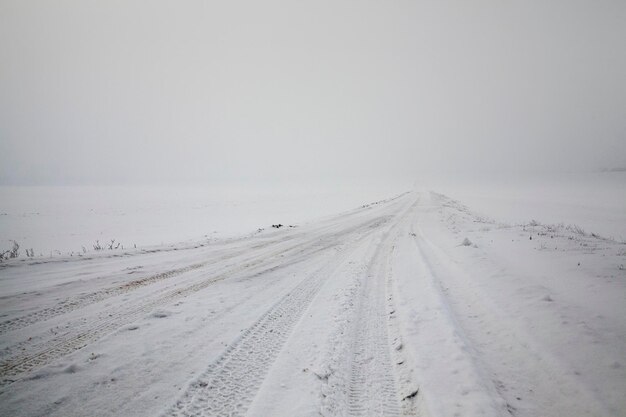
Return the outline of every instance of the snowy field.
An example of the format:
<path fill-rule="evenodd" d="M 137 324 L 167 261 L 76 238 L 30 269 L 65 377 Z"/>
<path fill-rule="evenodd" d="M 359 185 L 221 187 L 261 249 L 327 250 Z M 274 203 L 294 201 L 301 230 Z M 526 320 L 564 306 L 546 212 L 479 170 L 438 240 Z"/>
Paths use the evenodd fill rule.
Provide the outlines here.
<path fill-rule="evenodd" d="M 626 241 L 626 171 L 610 172 L 558 174 L 527 176 L 501 175 L 482 176 L 472 175 L 452 180 L 431 180 L 429 185 L 440 192 L 462 201 L 478 212 L 502 222 L 522 223 L 534 220 L 552 224 L 576 225 L 588 233 L 593 233 L 619 241 Z"/>
<path fill-rule="evenodd" d="M 94 207 L 67 189 L 71 205 L 51 197 L 42 208 L 32 206 L 33 190 L 4 189 L 2 203 L 2 239 L 22 239 L 46 251 L 59 250 L 59 255 L 7 260 L 0 264 L 0 415 L 5 416 L 494 416 L 625 416 L 626 410 L 626 200 L 624 172 L 587 176 L 587 182 L 564 180 L 534 184 L 441 183 L 400 193 L 392 189 L 313 191 L 256 196 L 215 194 L 200 198 L 182 190 L 176 204 L 163 202 L 155 193 L 120 200 L 108 200 Z M 67 252 L 104 236 L 139 244 L 137 249 L 93 251 L 68 257 Z M 279 221 L 288 227 L 267 227 Z M 70 206 L 76 214 L 63 213 Z"/>
<path fill-rule="evenodd" d="M 78 186 L 18 187 L 0 186 L 0 251 L 10 249 L 16 240 L 24 253 L 25 249 L 33 249 L 36 256 L 83 255 L 83 248 L 92 253 L 94 244 L 107 245 L 113 239 L 126 249 L 158 245 L 167 245 L 187 241 L 197 241 L 248 234 L 276 223 L 290 224 L 338 213 L 387 195 L 400 192 L 407 188 L 375 185 L 365 187 L 346 184 L 332 186 L 313 184 L 306 187 L 285 186 L 281 187 L 245 186 L 136 186 L 82 187 Z"/>

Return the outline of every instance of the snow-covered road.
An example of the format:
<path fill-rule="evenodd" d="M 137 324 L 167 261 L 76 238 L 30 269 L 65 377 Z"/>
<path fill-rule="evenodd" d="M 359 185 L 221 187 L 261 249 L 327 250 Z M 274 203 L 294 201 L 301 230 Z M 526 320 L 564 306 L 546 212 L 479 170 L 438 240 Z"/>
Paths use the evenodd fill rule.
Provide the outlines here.
<path fill-rule="evenodd" d="M 312 223 L 261 231 L 248 237 L 143 251 L 113 252 L 88 257 L 17 261 L 0 264 L 0 415 L 5 416 L 465 416 L 624 416 L 626 407 L 626 245 L 553 225 L 500 225 L 475 215 L 460 203 L 439 194 L 411 192 Z"/>

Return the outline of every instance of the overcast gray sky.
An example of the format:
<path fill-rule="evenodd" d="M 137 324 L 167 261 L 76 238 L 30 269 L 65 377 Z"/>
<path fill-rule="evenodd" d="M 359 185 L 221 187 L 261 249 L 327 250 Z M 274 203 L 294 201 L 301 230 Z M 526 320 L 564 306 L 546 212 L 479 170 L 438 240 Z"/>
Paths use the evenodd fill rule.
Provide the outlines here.
<path fill-rule="evenodd" d="M 357 0 L 250 1 L 0 0 L 0 183 L 114 183 L 135 182 L 355 178 L 410 178 L 424 171 L 487 171 L 588 170 L 626 165 L 626 2 L 622 0 L 440 1 L 383 1 Z"/>

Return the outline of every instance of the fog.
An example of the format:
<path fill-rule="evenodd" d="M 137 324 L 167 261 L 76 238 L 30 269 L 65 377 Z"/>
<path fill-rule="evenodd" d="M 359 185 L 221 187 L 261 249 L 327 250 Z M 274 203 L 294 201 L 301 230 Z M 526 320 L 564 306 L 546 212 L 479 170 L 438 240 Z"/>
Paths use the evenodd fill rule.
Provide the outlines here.
<path fill-rule="evenodd" d="M 626 166 L 626 1 L 593 1 L 297 1 L 35 1 L 0 1 L 0 184 L 103 184 L 191 182 L 349 180 L 412 180 L 423 174 L 589 171 Z"/>

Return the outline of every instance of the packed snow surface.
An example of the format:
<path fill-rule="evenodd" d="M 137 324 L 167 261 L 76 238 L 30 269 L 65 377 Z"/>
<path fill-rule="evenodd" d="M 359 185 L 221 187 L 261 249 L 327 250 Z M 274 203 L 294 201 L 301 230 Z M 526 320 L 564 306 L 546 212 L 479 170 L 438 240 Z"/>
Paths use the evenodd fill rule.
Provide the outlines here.
<path fill-rule="evenodd" d="M 391 416 L 625 416 L 626 399 L 626 245 L 618 239 L 609 239 L 555 221 L 500 222 L 442 193 L 413 191 L 312 221 L 265 228 L 248 235 L 134 249 L 91 251 L 83 255 L 9 259 L 0 264 L 0 416 Z"/>

